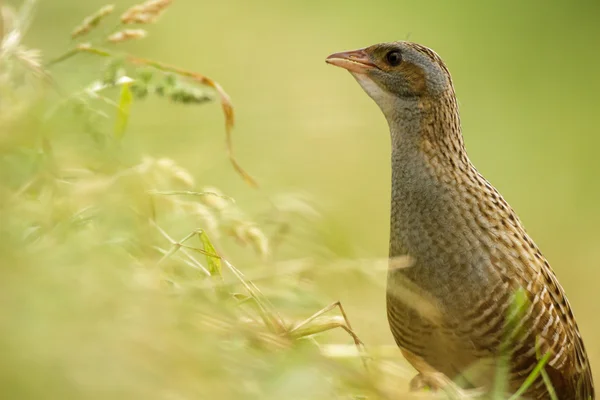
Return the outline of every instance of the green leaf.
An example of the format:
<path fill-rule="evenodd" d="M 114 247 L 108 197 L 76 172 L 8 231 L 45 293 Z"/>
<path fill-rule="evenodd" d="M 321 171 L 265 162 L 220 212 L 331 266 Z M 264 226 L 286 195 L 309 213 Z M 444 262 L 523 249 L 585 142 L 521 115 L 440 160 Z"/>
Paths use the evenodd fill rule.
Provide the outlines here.
<path fill-rule="evenodd" d="M 131 82 L 126 82 L 121 85 L 121 91 L 120 98 L 118 106 L 117 117 L 115 123 L 114 131 L 114 135 L 116 139 L 122 139 L 125 133 L 127 126 L 129 118 L 131 106 L 133 99 L 133 95 L 131 89 Z"/>
<path fill-rule="evenodd" d="M 211 274 L 211 276 L 215 277 L 222 278 L 221 260 L 216 250 L 212 244 L 208 236 L 204 231 L 200 231 L 199 236 L 204 248 L 206 253 L 206 257 L 208 268 Z"/>

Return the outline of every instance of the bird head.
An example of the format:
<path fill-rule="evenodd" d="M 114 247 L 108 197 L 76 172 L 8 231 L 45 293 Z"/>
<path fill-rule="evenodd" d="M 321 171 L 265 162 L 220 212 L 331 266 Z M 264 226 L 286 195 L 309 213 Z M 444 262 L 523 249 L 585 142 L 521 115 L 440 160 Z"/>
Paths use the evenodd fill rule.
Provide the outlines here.
<path fill-rule="evenodd" d="M 439 56 L 430 49 L 412 42 L 401 41 L 396 42 L 376 44 L 366 48 L 332 54 L 326 59 L 327 63 L 347 69 L 355 78 L 371 98 L 378 104 L 386 115 L 390 109 L 396 109 L 401 100 L 421 100 L 425 98 L 433 99 L 444 96 L 449 90 L 453 90 L 450 74 Z"/>

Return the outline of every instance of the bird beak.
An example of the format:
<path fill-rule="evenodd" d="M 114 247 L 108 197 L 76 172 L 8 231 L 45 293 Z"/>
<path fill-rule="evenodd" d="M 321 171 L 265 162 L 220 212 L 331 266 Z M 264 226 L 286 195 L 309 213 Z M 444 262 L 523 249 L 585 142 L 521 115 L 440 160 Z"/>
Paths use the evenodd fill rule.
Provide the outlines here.
<path fill-rule="evenodd" d="M 364 49 L 335 53 L 327 57 L 325 61 L 330 64 L 346 69 L 353 73 L 359 73 L 363 74 L 377 67 L 376 65 L 372 63 L 368 55 Z"/>

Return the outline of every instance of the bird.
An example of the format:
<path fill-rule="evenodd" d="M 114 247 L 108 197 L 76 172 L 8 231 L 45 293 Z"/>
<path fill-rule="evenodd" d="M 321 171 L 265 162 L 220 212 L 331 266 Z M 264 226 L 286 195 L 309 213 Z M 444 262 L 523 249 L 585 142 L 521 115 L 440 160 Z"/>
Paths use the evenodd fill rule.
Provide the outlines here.
<path fill-rule="evenodd" d="M 428 47 L 410 41 L 396 41 L 332 54 L 325 59 L 327 63 L 347 70 L 379 107 L 388 123 L 391 141 L 391 205 L 389 259 L 386 291 L 387 317 L 392 334 L 403 355 L 418 372 L 409 384 L 412 391 L 428 386 L 437 390 L 454 383 L 465 390 L 477 388 L 490 392 L 504 378 L 506 392 L 515 393 L 522 387 L 524 399 L 550 399 L 553 393 L 561 400 L 594 400 L 594 385 L 590 366 L 582 338 L 569 302 L 549 263 L 526 231 L 515 212 L 501 195 L 473 165 L 465 149 L 457 101 L 451 74 L 439 55 Z M 526 379 L 539 364 L 544 369 L 530 386 L 523 386 Z M 507 366 L 502 379 L 498 373 L 503 365 Z M 546 356 L 546 364 L 539 360 Z"/>

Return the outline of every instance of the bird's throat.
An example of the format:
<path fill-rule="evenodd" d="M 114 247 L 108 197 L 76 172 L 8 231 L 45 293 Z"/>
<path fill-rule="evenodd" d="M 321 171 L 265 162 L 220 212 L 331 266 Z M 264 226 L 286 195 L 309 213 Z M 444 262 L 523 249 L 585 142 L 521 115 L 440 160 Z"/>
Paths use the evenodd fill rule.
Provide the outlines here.
<path fill-rule="evenodd" d="M 390 249 L 390 256 L 415 255 L 421 243 L 425 243 L 437 230 L 454 229 L 449 222 L 454 216 L 448 215 L 449 203 L 456 200 L 449 195 L 453 190 L 453 181 L 447 176 L 457 169 L 472 168 L 464 150 L 457 109 L 454 102 L 443 99 L 425 102 L 421 99 L 399 99 L 392 113 L 385 113 L 390 127 L 392 176 Z"/>

